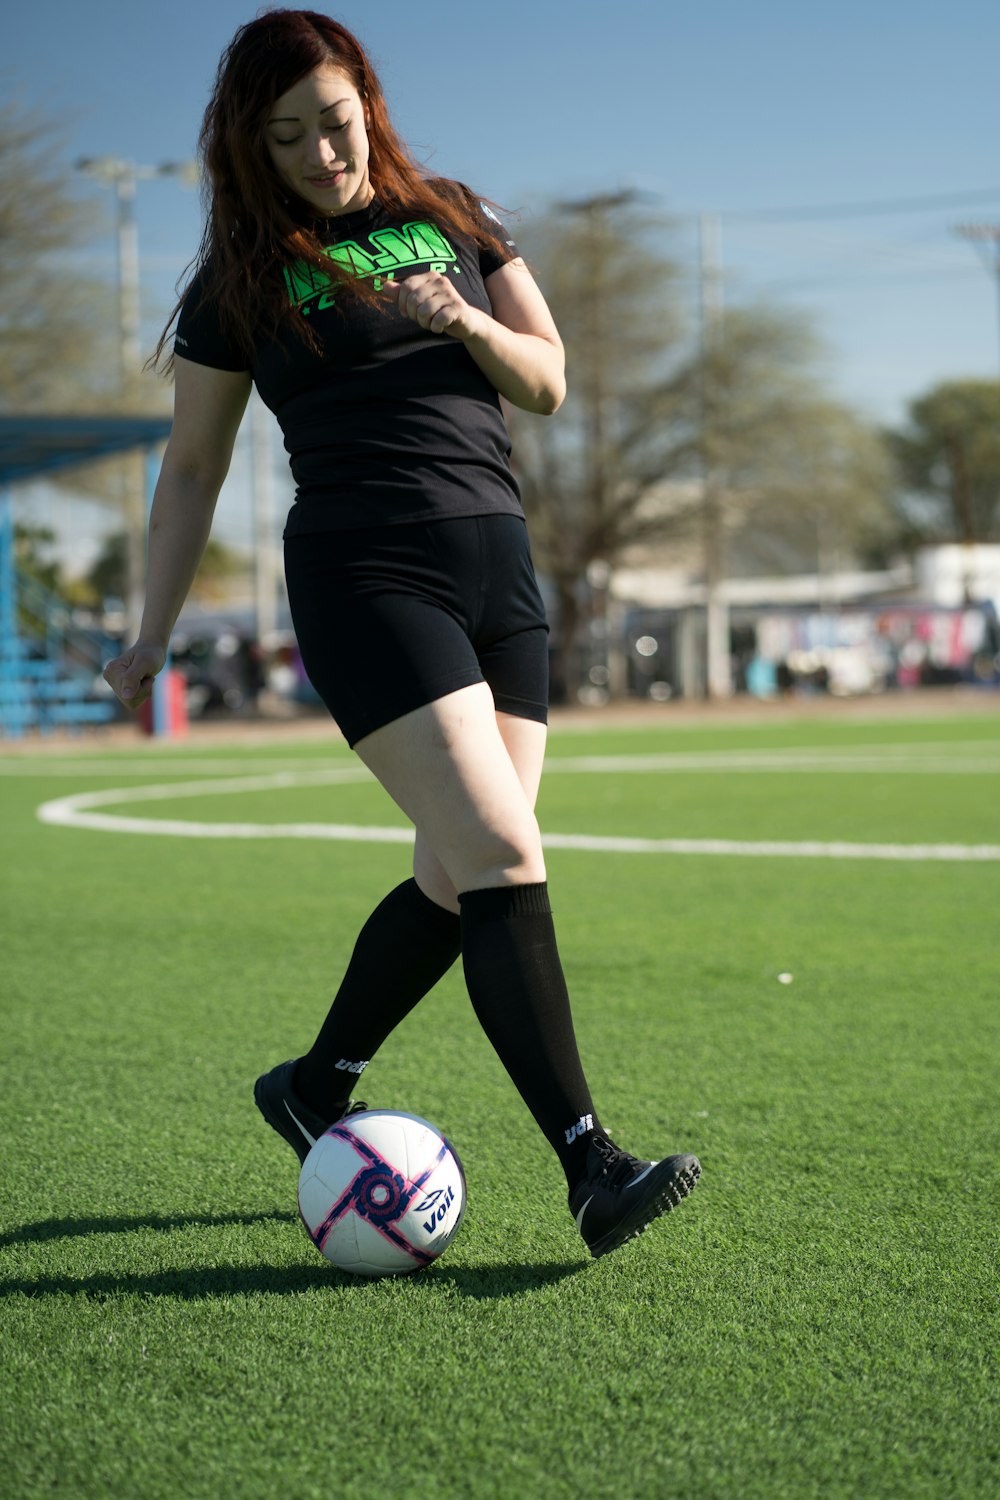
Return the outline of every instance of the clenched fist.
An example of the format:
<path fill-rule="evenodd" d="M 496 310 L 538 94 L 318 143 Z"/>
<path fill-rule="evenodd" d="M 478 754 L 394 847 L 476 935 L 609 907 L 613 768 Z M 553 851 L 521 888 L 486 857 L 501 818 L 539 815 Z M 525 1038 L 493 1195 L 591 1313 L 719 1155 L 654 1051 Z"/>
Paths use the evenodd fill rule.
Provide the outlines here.
<path fill-rule="evenodd" d="M 446 275 L 432 271 L 417 274 L 400 282 L 387 278 L 383 284 L 385 288 L 395 299 L 401 311 L 421 327 L 435 334 L 445 333 L 465 341 L 479 330 L 486 315 L 466 302 L 451 279 Z"/>
<path fill-rule="evenodd" d="M 151 694 L 154 679 L 164 665 L 167 653 L 161 646 L 137 642 L 117 657 L 108 662 L 103 671 L 103 676 L 124 706 L 134 710 L 148 700 Z"/>

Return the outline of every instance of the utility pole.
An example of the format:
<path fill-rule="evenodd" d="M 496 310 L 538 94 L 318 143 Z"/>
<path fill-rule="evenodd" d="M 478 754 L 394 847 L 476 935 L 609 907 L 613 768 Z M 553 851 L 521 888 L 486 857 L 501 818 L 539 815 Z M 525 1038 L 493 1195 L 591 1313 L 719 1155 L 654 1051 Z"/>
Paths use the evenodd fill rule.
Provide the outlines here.
<path fill-rule="evenodd" d="M 135 209 L 137 185 L 140 180 L 176 178 L 185 186 L 195 186 L 198 180 L 198 165 L 192 161 L 142 165 L 111 156 L 79 158 L 74 165 L 80 173 L 114 190 L 117 253 L 116 268 L 118 314 L 118 356 L 119 398 L 124 410 L 132 403 L 141 368 L 140 284 L 138 230 Z M 141 616 L 145 569 L 146 500 L 145 465 L 140 458 L 125 457 L 120 461 L 118 499 L 125 518 L 127 542 L 126 616 L 133 635 L 138 632 Z"/>
<path fill-rule="evenodd" d="M 1000 333 L 1000 224 L 968 223 L 955 226 L 955 233 L 972 244 L 980 254 L 988 272 L 992 274 L 996 282 L 998 301 L 998 333 Z"/>
<path fill-rule="evenodd" d="M 592 526 L 600 528 L 613 502 L 616 476 L 608 470 L 608 392 L 602 351 L 611 332 L 606 326 L 606 310 L 602 299 L 594 296 L 586 306 L 589 358 L 581 380 L 587 413 L 587 465 Z M 607 691 L 612 699 L 625 696 L 627 675 L 620 611 L 611 606 L 612 564 L 605 558 L 595 558 L 588 563 L 587 576 L 592 588 L 596 619 L 591 621 L 601 629 L 607 674 Z M 634 203 L 640 195 L 634 189 L 628 189 L 555 204 L 558 211 L 584 218 L 592 246 L 610 242 L 610 224 L 613 213 Z"/>
<path fill-rule="evenodd" d="M 723 310 L 719 219 L 716 215 L 703 214 L 699 220 L 699 292 L 702 524 L 706 601 L 706 693 L 709 699 L 729 698 L 732 694 L 729 611 L 724 592 L 725 568 L 724 527 L 721 500 L 714 468 L 713 424 L 717 407 L 711 385 L 712 357 L 721 345 Z"/>

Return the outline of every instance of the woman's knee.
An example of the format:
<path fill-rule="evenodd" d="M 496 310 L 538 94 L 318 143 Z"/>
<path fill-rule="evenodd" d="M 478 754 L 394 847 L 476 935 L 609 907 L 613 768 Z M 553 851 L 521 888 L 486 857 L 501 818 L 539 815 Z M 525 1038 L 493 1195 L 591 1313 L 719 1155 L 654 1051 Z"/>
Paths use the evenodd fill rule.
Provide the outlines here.
<path fill-rule="evenodd" d="M 428 835 L 418 830 L 414 851 L 413 868 L 416 882 L 429 898 L 451 910 L 458 910 L 458 893 L 466 890 L 521 883 L 540 883 L 546 879 L 544 857 L 537 825 L 532 818 L 531 825 L 518 832 L 512 829 L 508 831 L 482 825 L 466 829 L 463 838 L 456 843 L 450 840 L 436 852 Z"/>
<path fill-rule="evenodd" d="M 449 871 L 458 891 L 514 884 L 540 883 L 546 879 L 545 863 L 538 826 L 531 815 L 519 824 L 506 827 L 482 826 L 455 852 L 456 869 Z"/>
<path fill-rule="evenodd" d="M 360 741 L 354 748 L 417 828 L 418 834 L 440 864 L 456 891 L 507 884 L 536 882 L 545 879 L 539 830 L 528 794 L 498 728 L 491 694 L 486 684 L 476 684 L 413 712 Z"/>

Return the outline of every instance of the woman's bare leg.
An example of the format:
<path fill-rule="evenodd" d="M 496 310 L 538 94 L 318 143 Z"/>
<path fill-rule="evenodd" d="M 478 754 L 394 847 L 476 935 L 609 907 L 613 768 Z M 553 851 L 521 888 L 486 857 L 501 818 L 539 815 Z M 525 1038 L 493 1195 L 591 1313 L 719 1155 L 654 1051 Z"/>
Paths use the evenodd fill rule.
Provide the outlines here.
<path fill-rule="evenodd" d="M 496 716 L 498 730 L 525 794 L 533 810 L 537 799 L 543 767 L 547 732 L 544 724 L 499 711 Z M 459 911 L 458 895 L 443 866 L 418 830 L 414 849 L 413 872 L 418 886 L 431 900 L 455 913 Z"/>
<path fill-rule="evenodd" d="M 537 792 L 545 741 L 545 726 L 524 719 L 499 722 L 487 684 L 476 684 L 428 704 L 373 732 L 357 743 L 355 751 L 414 824 L 424 845 L 436 858 L 457 893 L 506 885 L 543 883 L 547 876 L 530 788 Z M 525 780 L 505 741 L 505 734 L 516 750 Z"/>

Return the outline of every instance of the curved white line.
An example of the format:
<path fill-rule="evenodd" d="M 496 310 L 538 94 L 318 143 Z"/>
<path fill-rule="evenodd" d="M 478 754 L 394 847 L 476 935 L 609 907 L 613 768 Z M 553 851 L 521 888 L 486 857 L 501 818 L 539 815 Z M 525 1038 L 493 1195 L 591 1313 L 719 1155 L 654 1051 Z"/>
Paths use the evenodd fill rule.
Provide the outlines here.
<path fill-rule="evenodd" d="M 362 767 L 273 772 L 263 775 L 172 782 L 133 787 L 120 787 L 76 794 L 41 804 L 36 812 L 42 822 L 73 821 L 61 818 L 59 809 L 75 810 L 131 802 L 171 800 L 222 793 L 234 793 L 328 785 L 373 780 L 371 773 Z"/>
<path fill-rule="evenodd" d="M 122 803 L 159 801 L 229 792 L 235 793 L 352 782 L 371 778 L 364 768 L 333 768 L 315 771 L 287 771 L 255 776 L 115 788 L 81 793 L 45 802 L 36 809 L 39 820 L 47 824 L 116 833 L 215 839 L 319 839 L 360 842 L 409 843 L 414 837 L 412 829 L 388 826 L 317 823 L 226 823 L 107 815 L 94 809 Z M 573 834 L 550 834 L 543 837 L 545 848 L 597 852 L 754 857 L 792 857 L 908 861 L 1000 861 L 999 845 L 860 843 L 837 841 L 746 841 L 715 839 L 654 839 Z"/>

